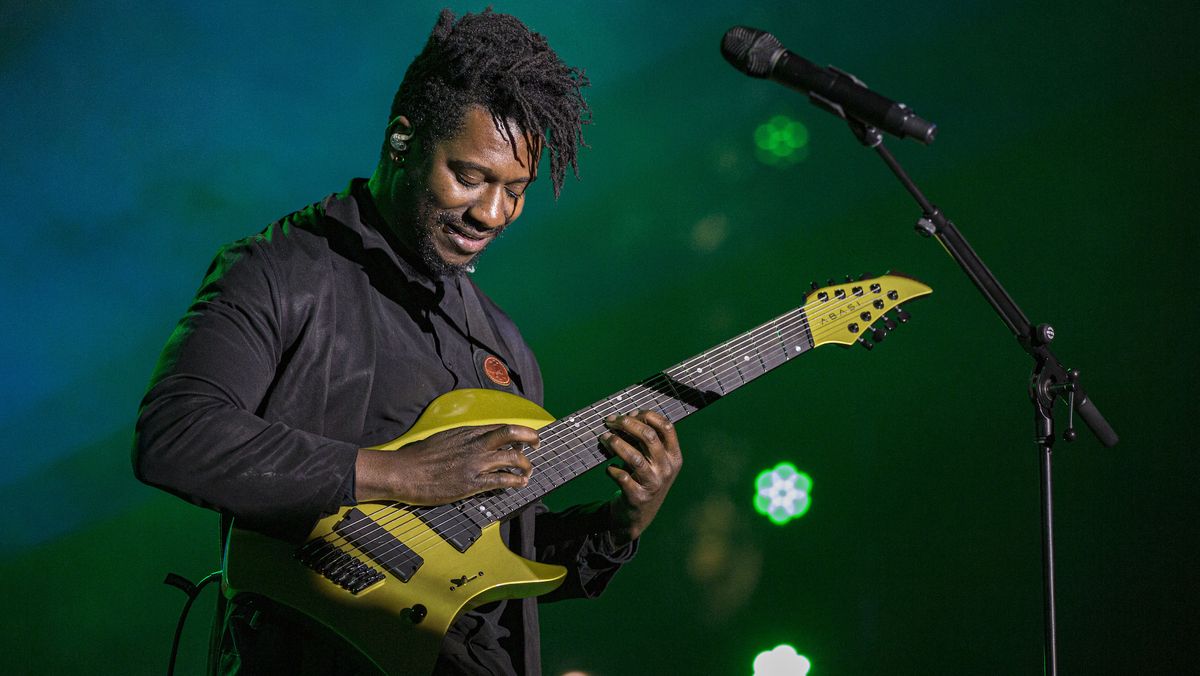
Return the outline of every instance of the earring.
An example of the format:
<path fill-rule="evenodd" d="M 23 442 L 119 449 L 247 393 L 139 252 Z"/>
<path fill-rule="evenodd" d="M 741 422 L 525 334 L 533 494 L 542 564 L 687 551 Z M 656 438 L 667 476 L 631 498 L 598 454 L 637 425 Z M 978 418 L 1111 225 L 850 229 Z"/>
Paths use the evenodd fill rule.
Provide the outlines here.
<path fill-rule="evenodd" d="M 390 145 L 393 150 L 402 153 L 407 151 L 408 147 L 408 141 L 412 139 L 413 135 L 412 133 L 404 133 L 396 132 L 390 135 Z"/>

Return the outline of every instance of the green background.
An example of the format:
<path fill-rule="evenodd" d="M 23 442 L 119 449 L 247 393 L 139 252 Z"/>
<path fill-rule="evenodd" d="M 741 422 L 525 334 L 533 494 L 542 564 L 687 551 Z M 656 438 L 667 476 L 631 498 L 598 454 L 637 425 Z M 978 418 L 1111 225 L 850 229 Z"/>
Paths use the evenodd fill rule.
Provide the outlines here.
<path fill-rule="evenodd" d="M 913 673 L 1038 673 L 1042 660 L 1038 477 L 1025 385 L 1031 363 L 938 243 L 912 233 L 917 211 L 888 170 L 835 119 L 781 86 L 740 76 L 719 57 L 719 37 L 735 23 L 768 29 L 800 55 L 846 69 L 940 125 L 937 143 L 888 142 L 915 179 L 954 220 L 1031 319 L 1056 326 L 1058 356 L 1082 372 L 1088 389 L 1123 441 L 1105 450 L 1086 431 L 1055 455 L 1060 661 L 1064 674 L 1179 673 L 1196 669 L 1198 616 L 1195 422 L 1196 222 L 1197 11 L 1194 3 L 928 2 L 903 3 L 505 3 L 594 81 L 582 174 L 555 203 L 542 181 L 519 224 L 484 257 L 476 279 L 516 320 L 542 360 L 551 412 L 571 411 L 801 303 L 810 280 L 900 269 L 932 285 L 934 295 L 910 307 L 914 319 L 874 351 L 820 348 L 679 425 L 687 464 L 638 556 L 600 600 L 542 606 L 546 674 L 748 674 L 755 654 L 786 641 L 812 660 L 812 674 Z M 372 172 L 393 90 L 433 24 L 437 3 L 261 4 L 142 3 L 0 2 L 0 153 L 4 214 L 0 499 L 7 517 L 0 543 L 0 668 L 9 673 L 161 673 L 183 595 L 160 583 L 167 570 L 196 578 L 217 567 L 216 516 L 135 482 L 127 450 L 138 401 L 160 349 L 217 247 Z M 814 479 L 810 513 L 780 529 L 752 511 L 753 477 L 787 459 Z M 780 169 L 755 159 L 753 130 L 777 113 L 802 121 L 811 135 L 802 161 Z M 191 617 L 180 657 L 180 673 L 199 673 L 214 591 L 207 591 Z M 612 487 L 599 472 L 554 495 L 556 505 L 606 496 Z"/>

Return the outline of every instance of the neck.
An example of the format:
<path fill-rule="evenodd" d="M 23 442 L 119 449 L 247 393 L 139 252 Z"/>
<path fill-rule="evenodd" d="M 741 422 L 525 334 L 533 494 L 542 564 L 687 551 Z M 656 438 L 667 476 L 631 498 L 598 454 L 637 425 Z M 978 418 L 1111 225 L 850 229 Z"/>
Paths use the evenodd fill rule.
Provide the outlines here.
<path fill-rule="evenodd" d="M 463 271 L 437 269 L 428 259 L 421 245 L 420 238 L 411 221 L 402 215 L 405 211 L 397 207 L 389 186 L 393 185 L 393 178 L 385 173 L 386 169 L 380 167 L 364 185 L 365 190 L 359 193 L 361 201 L 369 202 L 363 208 L 372 227 L 381 232 L 397 256 L 403 259 L 417 271 L 437 283 L 446 278 L 459 275 Z"/>
<path fill-rule="evenodd" d="M 403 232 L 401 228 L 397 227 L 398 216 L 393 200 L 389 192 L 390 177 L 386 174 L 386 169 L 381 162 L 367 182 L 366 189 L 374 206 L 374 210 L 389 230 L 399 236 Z"/>

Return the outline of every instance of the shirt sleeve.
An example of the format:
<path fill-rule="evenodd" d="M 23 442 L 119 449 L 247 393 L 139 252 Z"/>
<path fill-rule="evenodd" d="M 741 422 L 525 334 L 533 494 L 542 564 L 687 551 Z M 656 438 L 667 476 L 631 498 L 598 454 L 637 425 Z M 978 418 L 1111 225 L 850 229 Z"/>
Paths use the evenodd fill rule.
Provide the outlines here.
<path fill-rule="evenodd" d="M 602 592 L 622 565 L 632 560 L 637 552 L 638 540 L 619 546 L 614 542 L 607 502 L 598 502 L 575 506 L 561 512 L 552 512 L 539 502 L 534 507 L 536 518 L 535 544 L 537 560 L 567 567 L 567 578 L 557 590 L 539 598 L 540 603 L 571 598 L 594 598 Z"/>
<path fill-rule="evenodd" d="M 214 260 L 195 299 L 167 342 L 141 406 L 135 432 L 133 463 L 137 478 L 196 504 L 239 518 L 239 525 L 290 540 L 302 538 L 321 515 L 334 511 L 345 499 L 346 486 L 351 486 L 357 446 L 266 420 L 257 414 L 286 350 L 285 311 L 272 261 L 259 238 L 249 238 L 224 248 Z"/>

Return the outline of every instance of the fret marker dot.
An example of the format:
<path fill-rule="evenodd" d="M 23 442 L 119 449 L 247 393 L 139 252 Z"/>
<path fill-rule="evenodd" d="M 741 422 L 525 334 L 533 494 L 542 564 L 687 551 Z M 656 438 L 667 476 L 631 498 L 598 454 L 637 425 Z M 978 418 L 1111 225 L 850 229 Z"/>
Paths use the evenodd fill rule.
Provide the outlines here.
<path fill-rule="evenodd" d="M 697 373 L 701 373 L 703 372 L 703 368 L 701 367 L 697 367 L 696 370 Z"/>
<path fill-rule="evenodd" d="M 744 356 L 744 361 L 749 361 L 750 357 L 747 355 L 748 356 Z"/>
<path fill-rule="evenodd" d="M 796 352 L 799 352 L 801 349 L 801 347 L 797 345 L 794 349 L 795 349 Z"/>

